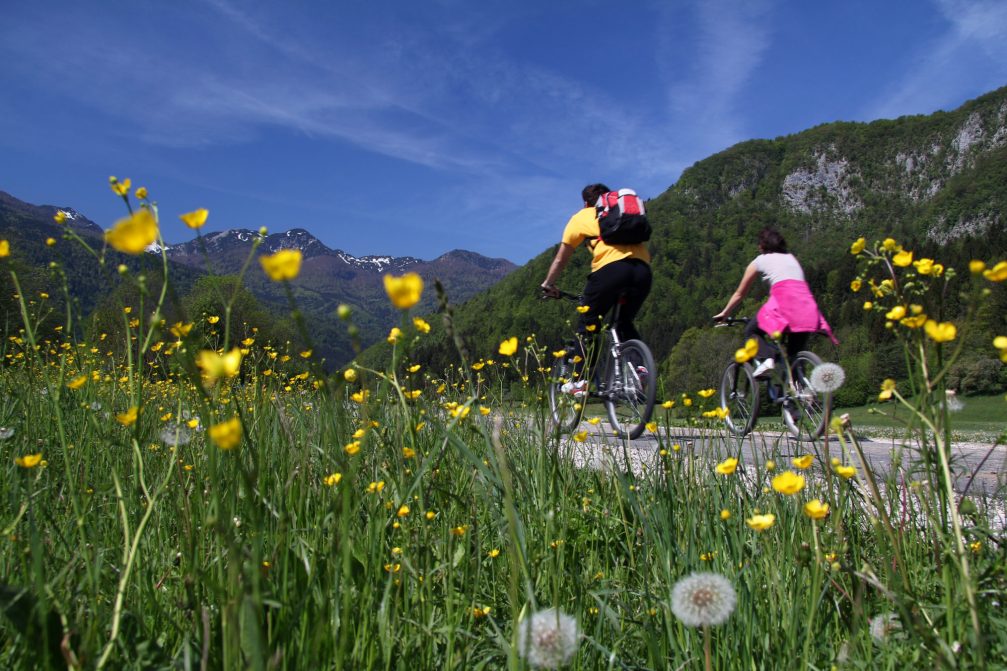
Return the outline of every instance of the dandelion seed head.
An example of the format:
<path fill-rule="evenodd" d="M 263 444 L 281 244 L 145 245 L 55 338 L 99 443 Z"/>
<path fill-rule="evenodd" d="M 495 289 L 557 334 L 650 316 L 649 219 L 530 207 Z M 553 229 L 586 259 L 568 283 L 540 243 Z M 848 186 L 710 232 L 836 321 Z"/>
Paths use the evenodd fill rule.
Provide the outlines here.
<path fill-rule="evenodd" d="M 673 589 L 671 597 L 671 610 L 687 626 L 697 627 L 721 624 L 726 621 L 736 606 L 736 594 L 730 581 L 720 574 L 709 572 L 695 572 L 677 582 Z"/>
<path fill-rule="evenodd" d="M 580 635 L 576 619 L 553 607 L 536 613 L 519 623 L 518 640 L 518 651 L 533 668 L 553 669 L 565 665 L 572 659 L 578 648 Z"/>
<path fill-rule="evenodd" d="M 191 430 L 184 424 L 171 423 L 163 428 L 159 435 L 161 441 L 167 446 L 171 447 L 184 446 L 191 440 L 192 434 Z"/>
<path fill-rule="evenodd" d="M 812 371 L 809 382 L 813 389 L 820 393 L 830 393 L 839 389 L 843 384 L 845 380 L 845 372 L 843 368 L 836 363 L 827 362 L 818 366 Z"/>
<path fill-rule="evenodd" d="M 15 431 L 12 427 L 0 427 L 0 440 L 7 440 L 14 436 Z"/>
<path fill-rule="evenodd" d="M 946 390 L 946 404 L 948 412 L 959 412 L 964 409 L 965 403 L 958 398 L 955 390 Z"/>
<path fill-rule="evenodd" d="M 901 624 L 896 613 L 889 612 L 878 615 L 871 619 L 869 625 L 871 637 L 879 643 L 885 643 L 888 637 L 901 630 Z"/>

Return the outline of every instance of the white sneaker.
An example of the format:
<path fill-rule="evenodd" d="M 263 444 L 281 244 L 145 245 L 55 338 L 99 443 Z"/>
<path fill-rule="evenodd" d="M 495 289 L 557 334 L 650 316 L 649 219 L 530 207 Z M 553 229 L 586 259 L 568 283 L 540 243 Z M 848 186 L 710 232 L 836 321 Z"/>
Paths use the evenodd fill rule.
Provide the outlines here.
<path fill-rule="evenodd" d="M 753 370 L 753 377 L 757 379 L 763 379 L 770 376 L 775 366 L 775 361 L 772 357 L 765 359 Z"/>
<path fill-rule="evenodd" d="M 560 389 L 562 393 L 571 395 L 575 398 L 583 398 L 587 393 L 587 388 L 588 384 L 587 380 L 582 380 L 578 381 L 569 381 L 563 384 Z"/>

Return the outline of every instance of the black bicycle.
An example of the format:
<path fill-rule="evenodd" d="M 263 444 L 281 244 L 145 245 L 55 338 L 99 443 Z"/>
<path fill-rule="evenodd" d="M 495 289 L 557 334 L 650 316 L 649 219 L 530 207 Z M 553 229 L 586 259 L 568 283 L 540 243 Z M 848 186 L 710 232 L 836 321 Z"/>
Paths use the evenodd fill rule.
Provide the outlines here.
<path fill-rule="evenodd" d="M 812 371 L 823 363 L 819 356 L 809 351 L 799 351 L 792 356 L 785 357 L 789 365 L 775 367 L 771 376 L 766 380 L 768 397 L 771 403 L 780 406 L 783 421 L 792 437 L 800 441 L 812 441 L 820 437 L 825 430 L 826 418 L 831 408 L 831 395 L 818 393 L 810 383 Z M 737 436 L 743 436 L 752 431 L 760 413 L 761 396 L 760 380 L 755 378 L 752 364 L 732 361 L 723 371 L 720 388 L 720 404 L 729 410 L 725 422 L 729 430 Z M 748 323 L 749 317 L 725 318 L 718 324 L 726 326 Z"/>
<path fill-rule="evenodd" d="M 593 388 L 591 383 L 583 393 L 577 395 L 561 390 L 564 384 L 572 382 L 579 363 L 581 369 L 586 369 L 586 362 L 578 361 L 576 357 L 582 357 L 581 348 L 576 341 L 568 342 L 556 355 L 549 379 L 549 400 L 553 425 L 561 433 L 571 433 L 582 419 L 585 408 L 590 399 L 600 399 L 606 408 L 610 424 L 617 437 L 635 439 L 642 434 L 652 415 L 656 396 L 656 370 L 652 353 L 647 345 L 639 339 L 622 340 L 614 327 L 618 320 L 620 307 L 625 300 L 620 297 L 615 306 L 608 327 L 604 329 L 605 336 L 599 357 Z M 581 296 L 560 291 L 560 297 L 580 304 Z"/>

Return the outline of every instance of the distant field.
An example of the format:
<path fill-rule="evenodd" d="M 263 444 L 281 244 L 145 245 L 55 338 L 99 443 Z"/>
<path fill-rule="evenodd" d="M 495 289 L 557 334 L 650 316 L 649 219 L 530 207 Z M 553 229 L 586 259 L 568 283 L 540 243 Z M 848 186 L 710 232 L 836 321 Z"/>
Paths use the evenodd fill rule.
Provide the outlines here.
<path fill-rule="evenodd" d="M 995 437 L 1007 430 L 1007 398 L 1003 395 L 964 397 L 958 399 L 963 405 L 961 410 L 954 412 L 952 421 L 955 434 L 979 434 Z M 903 428 L 909 420 L 909 412 L 903 407 L 890 404 L 837 408 L 834 412 L 838 415 L 849 413 L 854 426 L 863 429 L 875 428 L 887 430 Z"/>

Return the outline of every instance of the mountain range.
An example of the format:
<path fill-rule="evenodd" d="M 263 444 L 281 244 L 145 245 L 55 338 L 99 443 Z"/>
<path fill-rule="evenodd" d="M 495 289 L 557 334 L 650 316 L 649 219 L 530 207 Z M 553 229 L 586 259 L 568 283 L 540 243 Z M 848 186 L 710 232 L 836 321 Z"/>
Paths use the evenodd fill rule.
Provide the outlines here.
<path fill-rule="evenodd" d="M 383 277 L 387 272 L 398 275 L 408 271 L 419 273 L 431 285 L 418 309 L 433 312 L 436 298 L 431 284 L 438 279 L 454 300 L 464 301 L 509 274 L 516 266 L 508 260 L 490 258 L 464 250 L 452 250 L 431 261 L 411 257 L 369 256 L 358 257 L 338 249 L 331 249 L 302 227 L 264 236 L 254 254 L 269 254 L 281 249 L 299 249 L 303 255 L 301 274 L 291 283 L 298 307 L 312 324 L 312 331 L 320 340 L 313 344 L 335 366 L 346 362 L 354 353 L 344 327 L 337 324 L 336 311 L 340 303 L 352 307 L 361 342 L 366 345 L 383 338 L 398 321 L 398 312 L 390 305 L 384 291 Z M 94 259 L 84 256 L 72 245 L 61 244 L 48 251 L 42 242 L 48 237 L 59 239 L 63 231 L 52 219 L 61 210 L 66 216 L 66 223 L 85 239 L 101 244 L 102 228 L 71 207 L 28 204 L 0 190 L 0 234 L 12 243 L 13 254 L 26 262 L 23 271 L 39 269 L 58 257 L 66 271 L 73 294 L 79 299 L 85 313 L 93 309 L 112 288 L 95 281 Z M 172 277 L 180 277 L 181 293 L 185 293 L 200 275 L 233 275 L 239 273 L 260 234 L 243 228 L 201 235 L 190 241 L 163 248 L 173 268 Z M 267 279 L 256 262 L 247 272 L 244 283 L 267 309 L 277 314 L 288 314 L 291 310 L 283 287 Z M 145 266 L 160 255 L 161 248 L 153 244 Z"/>

